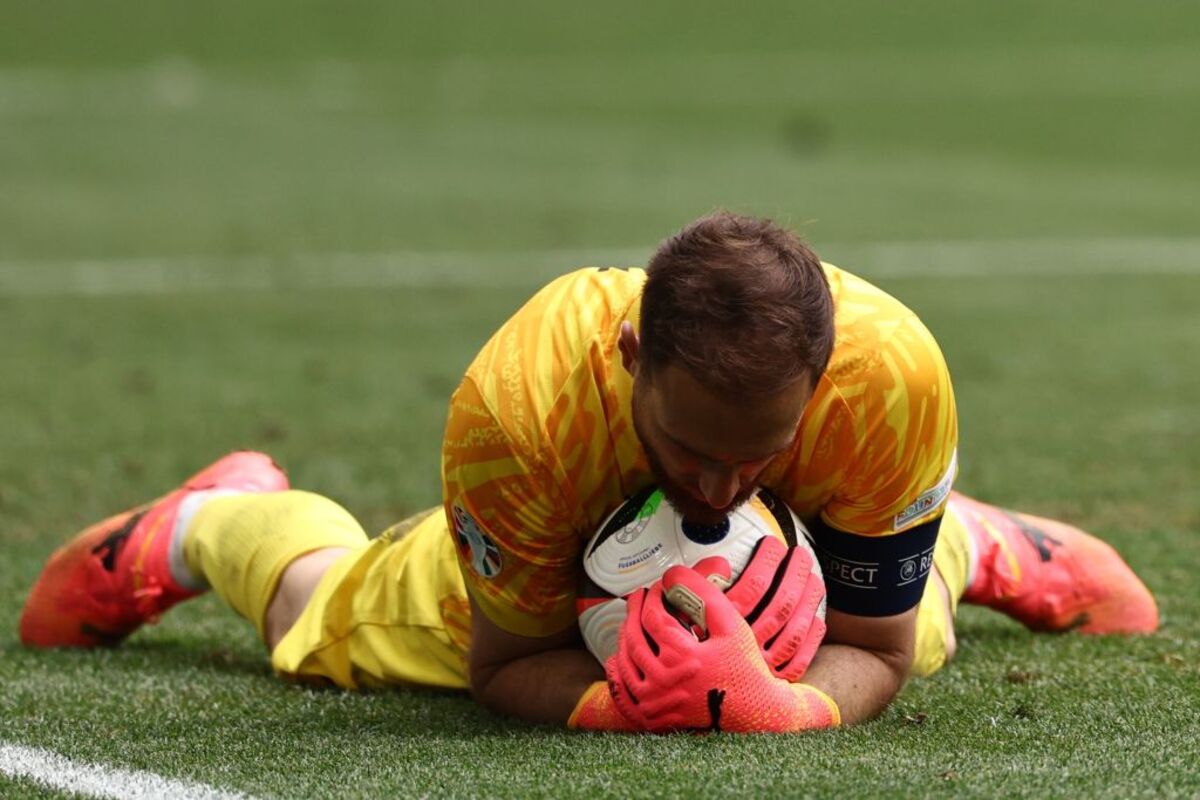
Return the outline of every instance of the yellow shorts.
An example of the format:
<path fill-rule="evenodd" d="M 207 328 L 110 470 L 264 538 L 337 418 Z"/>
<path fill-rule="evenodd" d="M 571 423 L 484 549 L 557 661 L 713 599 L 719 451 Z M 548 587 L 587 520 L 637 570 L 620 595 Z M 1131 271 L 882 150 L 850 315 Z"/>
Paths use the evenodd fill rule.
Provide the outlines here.
<path fill-rule="evenodd" d="M 439 506 L 392 527 L 365 546 L 339 559 L 324 575 L 300 617 L 271 653 L 272 666 L 281 676 L 302 681 L 328 681 L 345 688 L 403 685 L 459 689 L 468 687 L 466 657 L 470 633 L 469 603 L 445 519 Z"/>
<path fill-rule="evenodd" d="M 396 525 L 336 562 L 322 578 L 300 617 L 272 652 L 272 666 L 278 674 L 293 680 L 329 682 L 344 688 L 377 687 L 397 685 L 468 689 L 467 655 L 470 639 L 470 609 L 465 586 L 443 512 L 439 508 L 426 511 Z M 946 662 L 946 641 L 952 622 L 933 580 L 929 581 L 918 610 L 914 675 L 929 675 Z M 946 517 L 934 556 L 935 565 L 952 586 L 960 582 L 952 577 L 953 571 L 965 569 L 961 524 L 951 510 Z"/>

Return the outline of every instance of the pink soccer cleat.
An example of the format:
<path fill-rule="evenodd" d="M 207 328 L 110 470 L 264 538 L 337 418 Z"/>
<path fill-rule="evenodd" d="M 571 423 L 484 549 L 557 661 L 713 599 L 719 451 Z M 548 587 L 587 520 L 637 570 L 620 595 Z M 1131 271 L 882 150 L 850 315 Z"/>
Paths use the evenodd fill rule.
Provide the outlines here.
<path fill-rule="evenodd" d="M 978 570 L 973 581 L 964 594 L 963 601 L 988 606 L 1009 615 L 1034 631 L 1062 631 L 1074 629 L 1087 634 L 1136 634 L 1153 632 L 1158 627 L 1158 610 L 1152 594 L 1112 546 L 1066 523 L 999 509 L 952 492 L 949 510 L 963 520 L 979 552 Z"/>
<path fill-rule="evenodd" d="M 237 452 L 227 455 L 187 480 L 180 488 L 155 501 L 114 516 L 86 529 L 53 553 L 28 596 L 18 627 L 23 644 L 38 647 L 81 647 L 114 646 L 144 623 L 152 622 L 176 603 L 200 593 L 180 587 L 169 572 L 169 551 L 173 528 L 181 501 L 192 492 L 213 489 L 227 489 L 250 492 L 271 492 L 289 489 L 287 475 L 265 454 L 252 452 Z"/>

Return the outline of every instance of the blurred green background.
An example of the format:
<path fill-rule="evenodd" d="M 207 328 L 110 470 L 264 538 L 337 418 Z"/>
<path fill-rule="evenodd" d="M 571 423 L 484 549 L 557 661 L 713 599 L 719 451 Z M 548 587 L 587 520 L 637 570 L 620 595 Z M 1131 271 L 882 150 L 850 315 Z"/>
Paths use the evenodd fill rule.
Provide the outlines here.
<path fill-rule="evenodd" d="M 1200 374 L 1200 8 L 1189 2 L 633 3 L 92 2 L 0 0 L 0 549 L 0 739 L 273 796 L 550 796 L 703 795 L 1196 796 L 1198 749 L 1200 514 Z M 296 689 L 273 681 L 253 632 L 210 597 L 188 605 L 110 654 L 26 652 L 14 633 L 23 598 L 48 553 L 76 528 L 162 491 L 225 450 L 248 446 L 272 451 L 300 486 L 335 496 L 374 531 L 438 499 L 438 446 L 447 398 L 479 344 L 545 278 L 587 263 L 641 263 L 661 237 L 717 206 L 772 217 L 799 230 L 825 258 L 871 278 L 915 308 L 942 342 L 955 380 L 962 422 L 961 488 L 985 499 L 1076 521 L 1116 544 L 1157 594 L 1165 617 L 1161 634 L 1136 641 L 1034 637 L 1005 619 L 970 608 L 961 613 L 960 661 L 933 680 L 914 682 L 879 721 L 830 735 L 795 739 L 660 737 L 632 740 L 571 736 L 493 719 L 462 698 L 403 693 L 353 696 Z M 0 794 L 25 794 L 29 784 L 0 781 Z"/>
<path fill-rule="evenodd" d="M 761 2 L 741 8 L 729 3 L 479 3 L 6 2 L 0 32 L 0 257 L 23 258 L 385 250 L 476 250 L 644 245 L 717 205 L 755 211 L 801 226 L 814 241 L 1196 233 L 1200 114 L 1196 11 L 1190 3 Z"/>

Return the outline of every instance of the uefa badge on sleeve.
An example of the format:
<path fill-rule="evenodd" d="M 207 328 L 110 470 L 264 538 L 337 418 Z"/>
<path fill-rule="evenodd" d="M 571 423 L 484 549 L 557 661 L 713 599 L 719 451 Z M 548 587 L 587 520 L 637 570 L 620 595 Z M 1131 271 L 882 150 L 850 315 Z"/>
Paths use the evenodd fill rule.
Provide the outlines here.
<path fill-rule="evenodd" d="M 485 534 L 470 514 L 455 504 L 452 508 L 454 518 L 455 538 L 460 552 L 474 571 L 482 577 L 489 579 L 496 577 L 502 569 L 502 561 L 499 548 L 489 536 Z"/>

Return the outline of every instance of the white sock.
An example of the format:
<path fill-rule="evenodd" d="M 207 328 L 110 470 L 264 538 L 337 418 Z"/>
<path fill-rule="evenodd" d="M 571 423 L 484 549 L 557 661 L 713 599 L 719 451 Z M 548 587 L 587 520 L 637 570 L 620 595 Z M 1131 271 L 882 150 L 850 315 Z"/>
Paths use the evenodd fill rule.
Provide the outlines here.
<path fill-rule="evenodd" d="M 209 588 L 208 582 L 201 576 L 195 574 L 187 564 L 184 554 L 184 541 L 189 528 L 196 515 L 207 501 L 218 497 L 244 494 L 245 492 L 233 489 L 213 489 L 202 491 L 197 491 L 190 494 L 181 501 L 171 535 L 169 550 L 169 565 L 171 576 L 180 587 L 189 591 L 201 591 Z"/>

